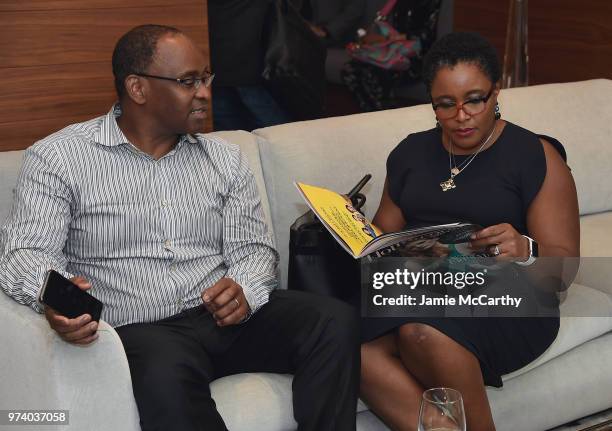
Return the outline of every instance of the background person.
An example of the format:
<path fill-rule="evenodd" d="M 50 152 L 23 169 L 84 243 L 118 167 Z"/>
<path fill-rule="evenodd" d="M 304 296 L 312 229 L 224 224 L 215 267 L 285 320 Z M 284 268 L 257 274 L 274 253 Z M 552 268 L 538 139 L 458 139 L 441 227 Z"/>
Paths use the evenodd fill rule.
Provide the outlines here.
<path fill-rule="evenodd" d="M 326 42 L 327 46 L 343 46 L 353 39 L 365 10 L 366 0 L 293 0 L 293 2 L 300 11 L 303 17 L 309 22 L 314 33 Z"/>
<path fill-rule="evenodd" d="M 421 48 L 410 60 L 410 68 L 403 71 L 388 70 L 356 60 L 352 60 L 344 65 L 341 72 L 341 79 L 353 95 L 362 111 L 366 112 L 370 111 L 394 108 L 400 105 L 396 99 L 395 90 L 402 86 L 414 84 L 422 80 L 421 74 L 423 58 L 426 54 L 436 39 L 441 5 L 441 0 L 399 0 L 387 20 L 397 31 L 408 39 L 418 40 Z M 385 38 L 375 32 L 370 27 L 360 43 L 367 44 L 374 44 L 384 42 Z"/>
<path fill-rule="evenodd" d="M 292 121 L 290 114 L 277 102 L 263 84 L 262 74 L 264 66 L 264 57 L 266 52 L 265 27 L 266 18 L 272 7 L 272 0 L 208 0 L 209 34 L 211 65 L 217 76 L 213 85 L 213 117 L 215 130 L 242 130 L 251 131 L 258 128 L 267 127 Z"/>

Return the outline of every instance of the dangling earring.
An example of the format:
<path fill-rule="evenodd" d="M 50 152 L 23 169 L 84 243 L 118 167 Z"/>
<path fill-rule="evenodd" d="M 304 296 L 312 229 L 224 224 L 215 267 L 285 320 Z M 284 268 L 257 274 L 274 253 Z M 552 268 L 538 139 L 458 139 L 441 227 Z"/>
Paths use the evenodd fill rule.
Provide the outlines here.
<path fill-rule="evenodd" d="M 500 109 L 499 107 L 499 103 L 496 103 L 495 109 L 495 113 L 494 115 L 496 120 L 499 120 L 501 117 Z"/>
<path fill-rule="evenodd" d="M 441 125 L 437 118 L 436 119 L 436 126 L 435 124 L 436 129 L 440 130 L 441 129 Z"/>

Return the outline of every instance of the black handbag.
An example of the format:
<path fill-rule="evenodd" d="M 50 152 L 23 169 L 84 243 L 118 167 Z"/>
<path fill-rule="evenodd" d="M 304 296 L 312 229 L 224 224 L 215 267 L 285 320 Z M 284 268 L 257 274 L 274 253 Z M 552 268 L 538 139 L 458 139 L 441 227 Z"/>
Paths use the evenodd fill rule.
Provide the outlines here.
<path fill-rule="evenodd" d="M 295 120 L 303 120 L 314 119 L 322 117 L 324 110 L 325 88 L 325 71 L 326 49 L 324 42 L 317 37 L 295 7 L 290 0 L 275 0 L 271 5 L 266 24 L 268 31 L 265 36 L 267 46 L 264 61 L 264 69 L 262 75 L 266 87 L 282 107 L 286 109 Z"/>
<path fill-rule="evenodd" d="M 360 284 L 360 261 L 354 258 L 341 247 L 311 210 L 301 216 L 291 225 L 290 230 L 288 279 L 288 289 L 298 290 L 318 294 L 331 296 L 350 303 L 355 303 L 359 300 Z M 366 200 L 365 196 L 359 192 L 371 177 L 368 173 L 347 195 L 351 200 L 353 207 L 360 211 Z"/>

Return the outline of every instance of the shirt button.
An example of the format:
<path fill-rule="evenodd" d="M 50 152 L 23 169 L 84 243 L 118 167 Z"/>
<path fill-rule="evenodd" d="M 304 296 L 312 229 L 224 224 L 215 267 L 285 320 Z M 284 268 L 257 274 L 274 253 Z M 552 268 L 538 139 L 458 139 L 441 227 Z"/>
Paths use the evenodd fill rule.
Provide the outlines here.
<path fill-rule="evenodd" d="M 165 248 L 169 248 L 171 244 L 171 241 L 168 239 L 163 242 L 165 243 L 163 243 Z"/>
<path fill-rule="evenodd" d="M 163 207 L 167 207 L 168 205 L 168 201 L 164 200 L 161 201 L 161 206 Z"/>

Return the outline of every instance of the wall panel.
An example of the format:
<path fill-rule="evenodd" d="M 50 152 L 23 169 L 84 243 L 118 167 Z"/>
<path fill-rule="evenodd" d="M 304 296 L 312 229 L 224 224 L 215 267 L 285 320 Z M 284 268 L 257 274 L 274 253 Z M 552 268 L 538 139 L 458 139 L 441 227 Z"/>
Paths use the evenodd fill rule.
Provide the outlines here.
<path fill-rule="evenodd" d="M 612 78 L 612 1 L 602 0 L 529 0 L 529 30 L 530 84 L 576 81 L 597 78 Z M 463 31 L 478 31 L 489 39 L 496 47 L 503 62 L 507 17 L 509 0 L 484 1 L 480 0 L 455 0 L 455 29 Z"/>
<path fill-rule="evenodd" d="M 73 10 L 96 9 L 112 9 L 132 7 L 147 7 L 166 6 L 170 3 L 166 0 L 131 0 L 128 2 L 124 0 L 52 0 L 3 0 L 0 3 L 0 12 L 5 11 L 21 11 L 44 10 Z M 188 3 L 184 0 L 172 1 L 173 5 Z"/>
<path fill-rule="evenodd" d="M 71 123 L 84 120 L 106 113 L 115 99 L 111 67 L 112 50 L 117 39 L 130 28 L 140 24 L 153 23 L 176 26 L 193 38 L 208 58 L 208 32 L 206 0 L 178 0 L 171 2 L 156 0 L 90 0 L 85 2 L 73 0 L 6 0 L 0 3 L 0 115 L 0 151 L 25 148 L 37 140 Z M 210 119 L 206 129 L 211 129 Z"/>

